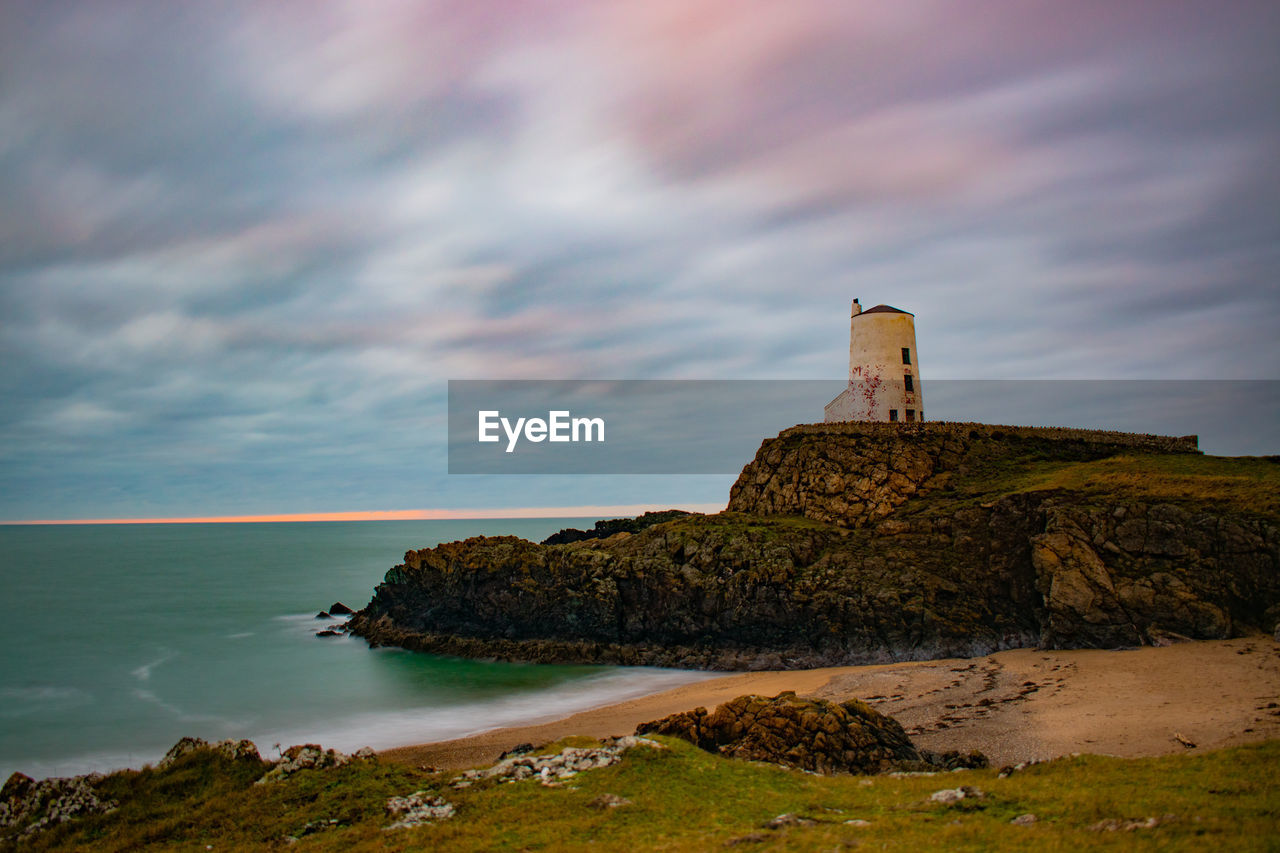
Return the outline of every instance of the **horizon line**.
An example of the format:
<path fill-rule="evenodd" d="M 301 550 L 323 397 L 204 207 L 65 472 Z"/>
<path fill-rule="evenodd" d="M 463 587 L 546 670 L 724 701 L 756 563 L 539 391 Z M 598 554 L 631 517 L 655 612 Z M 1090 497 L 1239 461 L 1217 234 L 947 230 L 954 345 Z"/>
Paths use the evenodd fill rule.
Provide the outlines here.
<path fill-rule="evenodd" d="M 635 516 L 651 511 L 678 509 L 702 513 L 718 513 L 726 507 L 722 504 L 667 504 L 589 505 L 561 507 L 518 507 L 496 508 L 391 510 L 211 516 L 131 518 L 0 520 L 0 526 L 36 525 L 41 526 L 72 525 L 265 523 L 401 520 L 460 520 L 607 517 Z"/>

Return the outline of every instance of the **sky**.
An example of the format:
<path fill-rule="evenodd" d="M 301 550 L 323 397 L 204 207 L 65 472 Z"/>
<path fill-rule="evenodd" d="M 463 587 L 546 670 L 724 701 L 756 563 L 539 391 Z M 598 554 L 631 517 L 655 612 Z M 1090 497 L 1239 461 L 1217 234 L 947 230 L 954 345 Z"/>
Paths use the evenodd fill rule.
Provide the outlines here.
<path fill-rule="evenodd" d="M 444 457 L 447 379 L 839 379 L 846 369 L 849 300 L 915 312 L 921 375 L 927 379 L 1278 379 L 1280 297 L 1280 5 L 1273 2 L 987 0 L 940 2 L 697 0 L 398 2 L 316 0 L 196 3 L 5 1 L 0 17 L 0 520 L 237 516 L 419 510 L 723 504 L 732 477 L 448 476 Z"/>

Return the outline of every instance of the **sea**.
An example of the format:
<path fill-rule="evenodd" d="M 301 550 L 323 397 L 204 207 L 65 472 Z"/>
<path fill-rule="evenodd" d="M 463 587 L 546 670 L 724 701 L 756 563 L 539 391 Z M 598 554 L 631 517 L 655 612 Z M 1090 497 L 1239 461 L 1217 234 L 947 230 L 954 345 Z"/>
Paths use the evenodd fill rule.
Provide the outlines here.
<path fill-rule="evenodd" d="M 360 638 L 315 636 L 332 622 L 316 616 L 337 601 L 359 610 L 390 567 L 402 562 L 404 551 L 478 535 L 515 535 L 537 541 L 564 527 L 589 527 L 593 519 L 542 519 L 90 525 L 5 525 L 0 534 L 0 780 L 17 770 L 39 779 L 155 763 L 179 737 L 250 738 L 268 759 L 294 743 L 318 743 L 348 752 L 454 738 L 502 726 L 542 721 L 706 678 L 708 673 L 657 669 L 471 661 L 388 648 L 372 649 Z"/>

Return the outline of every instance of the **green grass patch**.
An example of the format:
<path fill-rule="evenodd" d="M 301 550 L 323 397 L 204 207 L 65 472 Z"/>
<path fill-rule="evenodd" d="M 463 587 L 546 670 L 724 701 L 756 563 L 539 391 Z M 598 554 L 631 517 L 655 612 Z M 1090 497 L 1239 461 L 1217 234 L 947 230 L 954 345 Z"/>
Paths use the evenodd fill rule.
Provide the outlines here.
<path fill-rule="evenodd" d="M 1177 503 L 1190 502 L 1211 502 L 1229 510 L 1272 517 L 1280 513 L 1280 463 L 1262 457 L 1220 457 L 1191 454 L 1126 454 L 1088 461 L 1072 461 L 1034 452 L 1034 448 L 1018 454 L 975 451 L 959 469 L 940 475 L 930 495 L 914 500 L 901 509 L 908 514 L 947 512 L 988 502 L 1008 495 L 1041 491 L 1060 490 L 1101 497 Z"/>
<path fill-rule="evenodd" d="M 1280 464 L 1257 457 L 1220 457 L 1177 454 L 1120 456 L 1065 465 L 1030 465 L 1022 476 L 1009 484 L 1018 492 L 1058 489 L 1143 499 L 1176 502 L 1187 500 L 1210 501 L 1240 511 L 1274 516 L 1280 513 Z"/>
<path fill-rule="evenodd" d="M 487 781 L 457 792 L 448 786 L 453 774 L 428 774 L 389 764 L 359 763 L 334 770 L 305 771 L 280 784 L 252 786 L 262 768 L 197 754 L 167 771 L 130 771 L 109 776 L 103 791 L 123 803 L 119 811 L 63 826 L 36 837 L 22 849 L 45 850 L 316 850 L 603 851 L 826 850 L 862 847 L 891 851 L 1029 849 L 1277 850 L 1280 828 L 1280 741 L 1202 754 L 1134 760 L 1089 756 L 1051 761 L 1000 780 L 993 769 L 921 777 L 827 777 L 716 757 L 677 740 L 662 739 L 668 750 L 634 749 L 618 765 L 577 775 L 559 787 Z M 458 806 L 454 818 L 415 829 L 386 831 L 385 799 L 423 789 L 443 796 Z M 931 792 L 962 785 L 978 787 L 988 796 L 947 807 L 929 802 Z M 1156 828 L 1113 832 L 1090 829 L 1101 821 L 1169 817 Z M 780 829 L 763 828 L 769 820 L 786 812 L 814 822 Z M 632 801 L 616 809 L 592 807 L 592 801 L 606 792 Z M 1039 818 L 1033 826 L 1011 826 L 1010 820 L 1028 812 Z M 301 836 L 308 822 L 333 826 Z M 301 837 L 295 846 L 284 842 L 288 834 Z M 848 825 L 849 820 L 868 820 L 868 826 Z"/>

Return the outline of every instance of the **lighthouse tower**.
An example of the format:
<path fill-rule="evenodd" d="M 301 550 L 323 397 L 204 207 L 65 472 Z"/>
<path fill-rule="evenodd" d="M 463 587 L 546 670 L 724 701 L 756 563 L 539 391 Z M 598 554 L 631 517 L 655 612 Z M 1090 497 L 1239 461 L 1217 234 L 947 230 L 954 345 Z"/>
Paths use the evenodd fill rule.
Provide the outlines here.
<path fill-rule="evenodd" d="M 878 305 L 864 311 L 856 298 L 852 304 L 850 329 L 849 385 L 839 396 L 825 406 L 824 422 L 855 421 L 910 422 L 924 421 L 913 314 L 890 306 Z"/>

